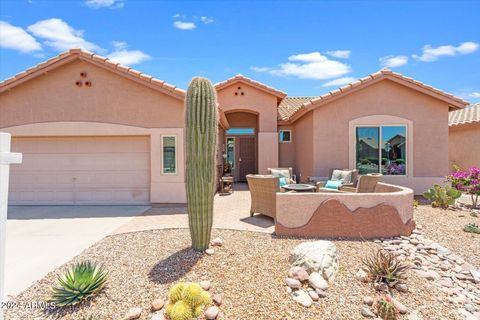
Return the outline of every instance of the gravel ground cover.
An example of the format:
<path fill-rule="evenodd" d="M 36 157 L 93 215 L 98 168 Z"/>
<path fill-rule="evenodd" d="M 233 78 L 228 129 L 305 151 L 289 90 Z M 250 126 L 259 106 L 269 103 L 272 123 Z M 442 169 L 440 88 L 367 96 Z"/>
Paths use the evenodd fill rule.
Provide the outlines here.
<path fill-rule="evenodd" d="M 444 210 L 437 208 L 433 208 L 423 200 L 415 212 L 415 221 L 422 226 L 425 237 L 437 242 L 450 249 L 456 254 L 461 256 L 467 261 L 477 268 L 480 268 L 480 234 L 467 233 L 463 231 L 464 226 L 469 223 L 475 223 L 480 226 L 480 217 L 472 217 L 468 211 L 450 209 Z"/>
<path fill-rule="evenodd" d="M 168 288 L 178 281 L 211 280 L 211 294 L 219 293 L 223 296 L 219 319 L 365 319 L 360 313 L 364 296 L 376 296 L 371 285 L 360 282 L 355 275 L 361 266 L 361 259 L 375 245 L 371 242 L 345 241 L 336 241 L 340 270 L 334 282 L 327 291 L 327 296 L 307 309 L 296 303 L 287 292 L 285 282 L 290 265 L 288 261 L 290 251 L 298 244 L 306 240 L 280 238 L 267 234 L 226 230 L 213 230 L 213 236 L 223 238 L 223 247 L 215 247 L 215 252 L 212 256 L 198 254 L 188 249 L 190 242 L 188 229 L 172 229 L 121 234 L 107 237 L 79 255 L 73 261 L 89 259 L 102 263 L 110 270 L 110 280 L 105 290 L 93 299 L 71 308 L 47 311 L 20 307 L 8 310 L 6 319 L 70 319 L 80 320 L 84 317 L 92 316 L 96 319 L 121 320 L 130 307 L 140 307 L 144 309 L 140 319 L 150 319 L 151 315 L 149 311 L 152 300 L 159 297 L 165 298 Z M 406 306 L 409 311 L 416 311 L 421 318 L 414 319 L 459 319 L 454 306 L 448 303 L 444 293 L 432 287 L 428 282 L 411 271 L 407 284 L 409 288 L 409 293 L 395 293 L 395 297 Z M 13 300 L 21 306 L 33 301 L 43 301 L 49 296 L 49 286 L 55 281 L 55 275 L 66 266 L 52 272 Z M 401 319 L 409 319 L 407 314 Z"/>

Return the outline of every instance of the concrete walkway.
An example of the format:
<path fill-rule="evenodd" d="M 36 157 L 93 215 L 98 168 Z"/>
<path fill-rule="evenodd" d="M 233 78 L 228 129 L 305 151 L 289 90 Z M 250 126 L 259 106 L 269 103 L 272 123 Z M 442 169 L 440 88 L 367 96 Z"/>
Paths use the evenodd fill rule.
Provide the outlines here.
<path fill-rule="evenodd" d="M 17 294 L 29 287 L 33 282 L 42 278 L 49 272 L 69 261 L 84 250 L 100 240 L 110 233 L 136 216 L 141 214 L 151 207 L 145 206 L 11 206 L 8 210 L 6 252 L 6 295 L 13 295 Z"/>
<path fill-rule="evenodd" d="M 256 214 L 254 217 L 250 217 L 250 193 L 247 188 L 246 184 L 236 184 L 234 194 L 222 196 L 217 194 L 214 200 L 214 218 L 213 227 L 216 228 L 252 231 L 270 233 L 274 232 L 274 224 L 273 219 L 265 216 Z M 116 234 L 148 230 L 174 228 L 188 228 L 188 219 L 186 207 L 164 207 L 162 208 L 152 208 L 141 215 L 132 219 L 113 232 Z"/>

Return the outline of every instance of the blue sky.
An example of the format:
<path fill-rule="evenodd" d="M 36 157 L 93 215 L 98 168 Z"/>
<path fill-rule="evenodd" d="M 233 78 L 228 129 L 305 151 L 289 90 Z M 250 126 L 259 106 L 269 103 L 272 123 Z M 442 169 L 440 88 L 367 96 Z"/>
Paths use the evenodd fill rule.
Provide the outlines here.
<path fill-rule="evenodd" d="M 75 0 L 53 1 L 27 0 L 1 0 L 0 5 L 0 78 L 5 79 L 71 47 L 82 47 L 112 58 L 185 89 L 193 76 L 202 75 L 218 82 L 240 73 L 293 95 L 320 95 L 356 78 L 365 76 L 387 65 L 393 70 L 459 96 L 471 102 L 480 102 L 480 29 L 479 25 L 480 1 L 399 2 L 295 1 L 155 1 L 127 0 Z"/>

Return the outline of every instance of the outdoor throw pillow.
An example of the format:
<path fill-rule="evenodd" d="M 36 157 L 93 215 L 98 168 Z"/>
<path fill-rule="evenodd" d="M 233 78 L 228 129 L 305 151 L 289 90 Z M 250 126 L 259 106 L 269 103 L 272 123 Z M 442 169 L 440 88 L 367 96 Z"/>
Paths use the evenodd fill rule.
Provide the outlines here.
<path fill-rule="evenodd" d="M 326 184 L 325 185 L 326 188 L 335 189 L 339 190 L 337 189 L 342 186 L 342 180 L 338 180 L 332 181 L 334 180 L 328 180 Z"/>
<path fill-rule="evenodd" d="M 281 177 L 290 178 L 290 173 L 288 169 L 271 169 L 271 173 L 273 176 L 281 178 Z"/>
<path fill-rule="evenodd" d="M 334 170 L 331 177 L 333 181 L 342 180 L 346 183 L 350 183 L 352 178 L 352 171 L 346 170 L 340 170 L 336 169 L 338 170 Z"/>
<path fill-rule="evenodd" d="M 284 177 L 280 177 L 279 179 L 279 183 L 280 187 L 284 187 L 283 186 L 288 184 L 288 179 Z"/>

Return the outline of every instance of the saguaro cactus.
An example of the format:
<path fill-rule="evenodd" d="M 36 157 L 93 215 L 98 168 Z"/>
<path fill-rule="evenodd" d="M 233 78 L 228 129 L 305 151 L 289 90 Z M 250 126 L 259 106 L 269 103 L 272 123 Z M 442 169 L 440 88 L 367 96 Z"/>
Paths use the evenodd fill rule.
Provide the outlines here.
<path fill-rule="evenodd" d="M 186 180 L 189 226 L 192 242 L 192 246 L 195 250 L 202 251 L 208 248 L 210 240 L 213 217 L 213 201 L 215 192 L 216 164 L 216 152 L 218 128 L 218 116 L 216 92 L 211 82 L 205 78 L 197 77 L 192 79 L 187 91 L 186 104 Z"/>

